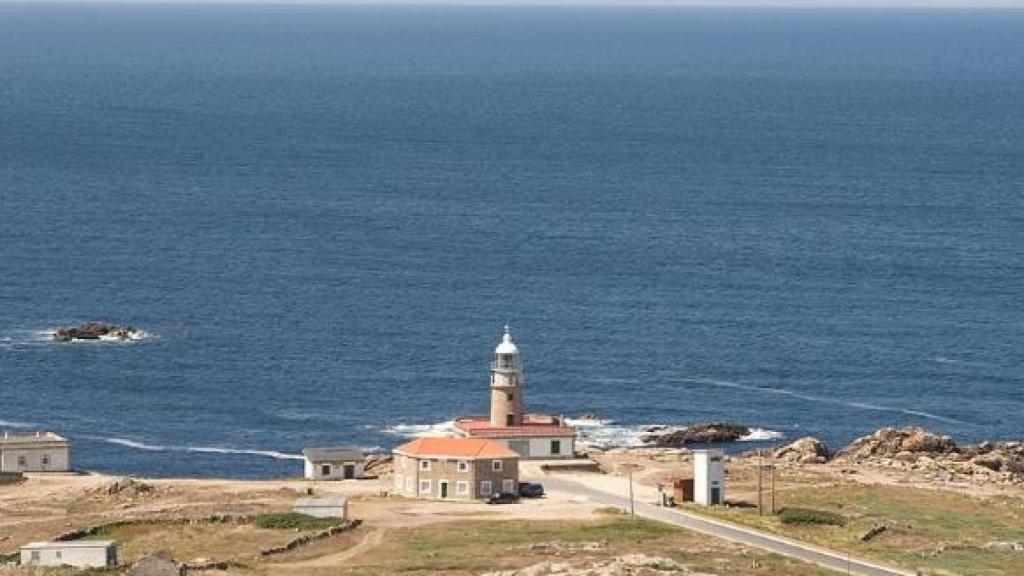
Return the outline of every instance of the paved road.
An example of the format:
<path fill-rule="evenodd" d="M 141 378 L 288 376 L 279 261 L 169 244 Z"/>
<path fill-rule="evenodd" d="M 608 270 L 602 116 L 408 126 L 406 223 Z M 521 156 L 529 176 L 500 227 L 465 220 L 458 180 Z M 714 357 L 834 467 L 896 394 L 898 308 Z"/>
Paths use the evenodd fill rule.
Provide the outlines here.
<path fill-rule="evenodd" d="M 835 552 L 785 539 L 759 531 L 711 519 L 695 514 L 668 508 L 659 507 L 637 501 L 634 506 L 637 515 L 671 524 L 731 541 L 761 548 L 785 556 L 809 562 L 844 573 L 865 576 L 914 576 L 913 572 L 904 571 L 848 557 L 844 553 Z M 606 492 L 575 481 L 548 475 L 544 479 L 545 487 L 550 491 L 556 491 L 585 497 L 592 501 L 627 508 L 629 504 L 627 495 Z"/>

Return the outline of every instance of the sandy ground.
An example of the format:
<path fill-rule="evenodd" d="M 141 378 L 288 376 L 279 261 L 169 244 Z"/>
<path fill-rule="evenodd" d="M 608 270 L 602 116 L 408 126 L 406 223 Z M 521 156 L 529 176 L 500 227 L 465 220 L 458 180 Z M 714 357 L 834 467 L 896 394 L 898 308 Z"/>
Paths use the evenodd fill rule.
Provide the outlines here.
<path fill-rule="evenodd" d="M 384 529 L 455 520 L 491 518 L 548 519 L 585 519 L 591 517 L 595 506 L 567 495 L 553 494 L 538 500 L 525 500 L 517 506 L 488 506 L 478 503 L 420 501 L 394 497 L 380 498 L 381 483 L 376 480 L 329 482 L 313 482 L 288 480 L 141 479 L 156 488 L 153 493 L 133 496 L 105 494 L 104 488 L 116 478 L 98 474 L 32 474 L 21 484 L 0 486 L 0 552 L 10 552 L 29 541 L 50 539 L 63 532 L 123 519 L 147 517 L 201 517 L 213 514 L 246 514 L 288 510 L 296 497 L 312 489 L 318 494 L 344 494 L 350 498 L 350 517 L 362 519 L 367 526 Z"/>

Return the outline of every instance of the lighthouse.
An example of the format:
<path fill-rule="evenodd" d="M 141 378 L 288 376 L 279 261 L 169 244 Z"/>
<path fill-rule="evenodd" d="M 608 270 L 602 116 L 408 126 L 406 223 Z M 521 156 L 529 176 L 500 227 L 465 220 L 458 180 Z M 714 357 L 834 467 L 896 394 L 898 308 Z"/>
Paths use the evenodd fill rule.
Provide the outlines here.
<path fill-rule="evenodd" d="M 523 384 L 522 365 L 518 348 L 514 342 L 509 328 L 506 324 L 500 343 L 496 347 L 491 367 L 490 383 L 491 397 L 490 426 L 498 428 L 519 426 L 523 424 Z"/>
<path fill-rule="evenodd" d="M 505 326 L 500 341 L 495 349 L 490 371 L 490 415 L 456 417 L 454 424 L 455 434 L 459 437 L 493 440 L 507 447 L 524 459 L 572 459 L 575 455 L 576 430 L 561 418 L 539 413 L 524 413 L 524 376 L 519 351 L 509 327 Z"/>

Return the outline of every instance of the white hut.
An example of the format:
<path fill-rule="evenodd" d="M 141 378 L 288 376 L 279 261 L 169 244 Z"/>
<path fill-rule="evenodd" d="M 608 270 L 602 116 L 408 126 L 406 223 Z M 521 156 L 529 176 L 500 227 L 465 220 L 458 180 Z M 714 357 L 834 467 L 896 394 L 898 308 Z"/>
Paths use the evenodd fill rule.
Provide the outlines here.
<path fill-rule="evenodd" d="M 35 542 L 24 545 L 20 548 L 21 566 L 60 566 L 64 565 L 78 567 L 109 567 L 118 565 L 117 544 L 115 540 L 97 540 L 93 541 Z"/>
<path fill-rule="evenodd" d="M 359 448 L 347 446 L 339 446 L 337 447 L 327 447 L 307 448 L 303 450 L 305 462 L 304 472 L 305 478 L 312 480 L 336 480 L 365 478 L 365 456 Z"/>
<path fill-rule="evenodd" d="M 38 432 L 17 434 L 5 431 L 0 436 L 0 472 L 18 473 L 23 472 L 65 472 L 70 469 L 69 450 L 69 444 L 66 439 L 52 432 Z"/>
<path fill-rule="evenodd" d="M 720 449 L 693 450 L 694 474 L 694 503 L 706 506 L 723 504 L 725 500 L 724 455 Z"/>

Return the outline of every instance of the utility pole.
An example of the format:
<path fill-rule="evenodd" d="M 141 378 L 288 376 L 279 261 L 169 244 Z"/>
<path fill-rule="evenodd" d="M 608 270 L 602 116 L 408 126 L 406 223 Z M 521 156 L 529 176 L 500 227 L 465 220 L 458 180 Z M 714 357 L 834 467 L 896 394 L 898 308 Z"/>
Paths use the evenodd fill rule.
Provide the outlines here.
<path fill-rule="evenodd" d="M 757 507 L 759 516 L 763 515 L 762 488 L 762 463 L 761 450 L 758 448 L 757 455 L 757 477 L 756 481 L 757 497 Z"/>
<path fill-rule="evenodd" d="M 775 464 L 773 463 L 769 465 L 770 467 L 770 491 L 771 489 L 770 498 L 770 513 L 773 517 L 776 513 L 775 496 Z"/>
<path fill-rule="evenodd" d="M 626 464 L 628 468 L 629 488 L 629 493 L 630 513 L 631 517 L 635 515 L 634 506 L 633 481 L 633 476 L 632 472 L 633 466 L 632 461 Z"/>

